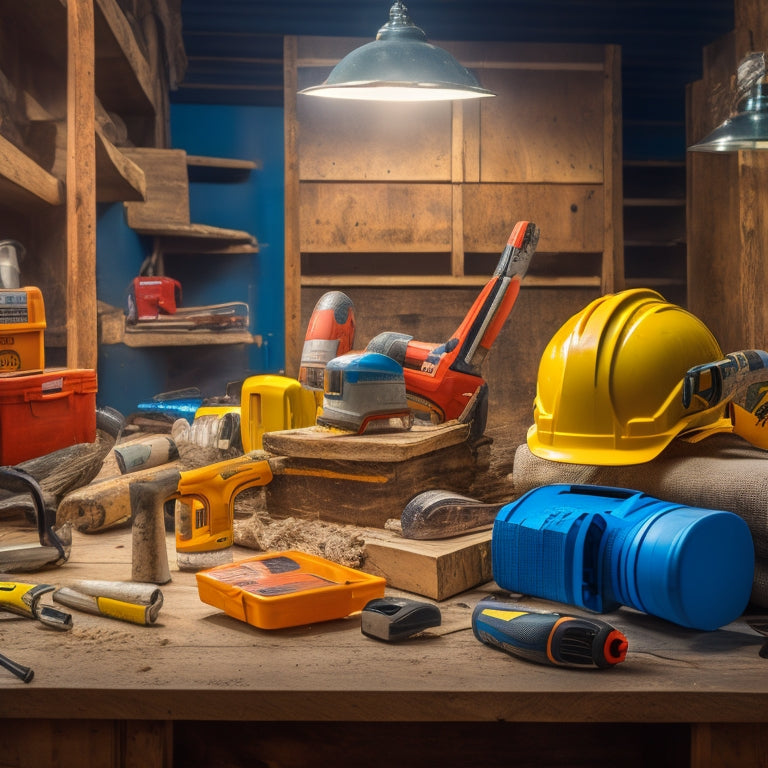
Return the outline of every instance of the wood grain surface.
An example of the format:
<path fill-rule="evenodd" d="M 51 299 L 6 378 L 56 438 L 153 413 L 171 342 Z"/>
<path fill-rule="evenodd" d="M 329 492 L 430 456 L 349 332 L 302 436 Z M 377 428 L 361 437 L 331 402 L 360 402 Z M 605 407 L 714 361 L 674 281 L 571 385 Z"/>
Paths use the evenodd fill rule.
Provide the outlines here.
<path fill-rule="evenodd" d="M 478 642 L 470 629 L 472 607 L 496 588 L 493 582 L 439 603 L 444 620 L 441 629 L 398 644 L 381 643 L 361 635 L 359 616 L 291 629 L 262 631 L 232 618 L 198 600 L 194 574 L 177 571 L 172 538 L 168 537 L 168 549 L 172 581 L 163 587 L 164 605 L 156 624 L 146 627 L 77 612 L 70 632 L 51 631 L 31 620 L 0 612 L 3 653 L 35 670 L 35 679 L 27 686 L 9 674 L 0 675 L 0 717 L 42 718 L 197 719 L 283 721 L 401 721 L 692 722 L 701 721 L 761 723 L 768 717 L 768 677 L 758 652 L 764 640 L 740 620 L 716 632 L 695 632 L 625 609 L 605 617 L 629 637 L 628 660 L 610 670 L 591 673 L 528 664 Z M 74 533 L 71 559 L 64 567 L 35 576 L 42 583 L 68 585 L 79 579 L 129 580 L 131 576 L 130 531 L 110 531 L 92 537 Z M 525 599 L 526 606 L 553 609 L 554 604 Z M 252 551 L 236 548 L 236 559 L 254 555 Z"/>

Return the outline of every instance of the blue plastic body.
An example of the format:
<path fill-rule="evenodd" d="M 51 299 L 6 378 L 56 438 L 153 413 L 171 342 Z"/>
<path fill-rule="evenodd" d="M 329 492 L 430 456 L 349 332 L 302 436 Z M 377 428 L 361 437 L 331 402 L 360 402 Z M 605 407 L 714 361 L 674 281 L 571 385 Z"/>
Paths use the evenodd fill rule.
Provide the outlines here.
<path fill-rule="evenodd" d="M 576 606 L 598 613 L 613 611 L 622 604 L 693 629 L 711 630 L 735 620 L 748 604 L 754 576 L 754 547 L 749 528 L 742 518 L 732 513 L 669 503 L 636 491 L 598 486 L 555 484 L 534 489 L 501 509 L 494 522 L 492 541 L 493 576 L 500 588 Z"/>

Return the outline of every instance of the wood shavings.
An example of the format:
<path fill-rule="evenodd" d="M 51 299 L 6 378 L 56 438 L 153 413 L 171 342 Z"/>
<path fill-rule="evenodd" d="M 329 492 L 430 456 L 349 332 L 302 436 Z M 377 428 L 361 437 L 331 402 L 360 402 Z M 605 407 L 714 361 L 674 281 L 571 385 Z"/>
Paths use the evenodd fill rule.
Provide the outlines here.
<path fill-rule="evenodd" d="M 263 552 L 288 550 L 292 549 L 319 556 L 331 561 L 348 567 L 359 568 L 364 560 L 364 542 L 360 529 L 353 526 L 341 526 L 317 520 L 310 520 L 291 517 L 279 520 L 275 520 L 256 512 L 249 519 L 234 521 L 234 536 L 236 544 Z"/>

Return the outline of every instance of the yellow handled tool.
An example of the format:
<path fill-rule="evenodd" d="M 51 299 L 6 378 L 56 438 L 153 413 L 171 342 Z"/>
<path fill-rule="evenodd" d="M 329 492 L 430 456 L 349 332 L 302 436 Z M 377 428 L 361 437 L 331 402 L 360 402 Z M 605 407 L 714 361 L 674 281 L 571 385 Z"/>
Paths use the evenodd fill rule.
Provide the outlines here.
<path fill-rule="evenodd" d="M 53 599 L 58 603 L 93 614 L 100 615 L 142 625 L 154 624 L 163 603 L 162 591 L 153 585 L 139 584 L 129 582 L 81 581 L 74 587 L 61 587 L 54 592 Z"/>
<path fill-rule="evenodd" d="M 46 605 L 40 605 L 40 601 L 43 595 L 53 591 L 56 587 L 46 584 L 33 584 L 10 581 L 0 581 L 0 610 L 5 610 L 29 618 L 38 619 L 42 624 L 60 629 L 70 629 L 72 625 L 71 615 Z"/>

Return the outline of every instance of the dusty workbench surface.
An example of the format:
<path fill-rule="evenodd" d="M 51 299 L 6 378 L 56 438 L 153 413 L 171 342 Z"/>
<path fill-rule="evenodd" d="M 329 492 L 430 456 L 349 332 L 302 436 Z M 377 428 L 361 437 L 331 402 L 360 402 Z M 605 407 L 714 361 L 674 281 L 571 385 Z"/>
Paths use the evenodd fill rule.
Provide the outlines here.
<path fill-rule="evenodd" d="M 442 602 L 443 626 L 405 642 L 385 643 L 362 635 L 359 616 L 290 629 L 264 631 L 240 622 L 199 600 L 194 574 L 176 570 L 172 536 L 167 538 L 172 581 L 162 587 L 165 602 L 155 625 L 139 626 L 73 610 L 73 629 L 64 633 L 12 614 L 0 614 L 0 645 L 7 656 L 34 669 L 34 680 L 27 684 L 0 669 L 0 717 L 31 718 L 306 721 L 424 721 L 663 722 L 764 722 L 768 716 L 768 663 L 758 655 L 763 639 L 741 620 L 713 633 L 688 630 L 625 609 L 606 617 L 630 639 L 627 661 L 609 670 L 571 670 L 526 663 L 478 642 L 470 628 L 471 611 L 478 600 L 497 589 L 493 583 Z M 129 580 L 131 575 L 131 532 L 119 530 L 89 536 L 75 533 L 70 561 L 58 569 L 29 574 L 18 580 L 62 586 L 81 579 Z M 254 556 L 251 550 L 236 548 L 235 558 Z M 552 604 L 526 600 L 527 606 L 552 608 Z"/>

